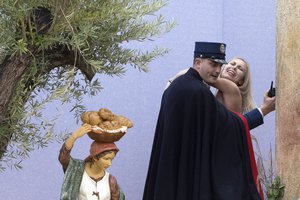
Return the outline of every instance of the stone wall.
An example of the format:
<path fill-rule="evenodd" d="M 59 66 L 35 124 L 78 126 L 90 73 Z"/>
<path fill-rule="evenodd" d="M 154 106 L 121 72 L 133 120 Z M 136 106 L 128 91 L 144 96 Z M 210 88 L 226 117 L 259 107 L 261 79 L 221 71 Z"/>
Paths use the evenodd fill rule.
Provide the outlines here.
<path fill-rule="evenodd" d="M 298 199 L 300 196 L 300 0 L 278 0 L 277 3 L 277 70 L 277 76 L 276 80 L 277 84 L 276 99 L 276 153 L 277 171 L 286 186 L 286 193 L 284 197 L 285 200 Z"/>

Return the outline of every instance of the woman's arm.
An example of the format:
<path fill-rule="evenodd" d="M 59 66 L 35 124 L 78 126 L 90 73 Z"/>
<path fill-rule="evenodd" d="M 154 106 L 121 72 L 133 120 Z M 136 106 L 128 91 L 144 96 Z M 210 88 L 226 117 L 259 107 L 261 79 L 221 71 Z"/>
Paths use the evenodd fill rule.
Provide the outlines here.
<path fill-rule="evenodd" d="M 217 80 L 212 86 L 218 89 L 219 90 L 216 96 L 216 98 L 224 104 L 229 110 L 241 113 L 242 111 L 242 97 L 240 93 L 240 91 L 237 85 L 233 82 L 227 79 L 219 77 Z"/>
<path fill-rule="evenodd" d="M 172 82 L 177 78 L 182 75 L 183 75 L 187 72 L 189 68 L 185 69 L 180 71 L 174 76 L 169 79 L 168 80 L 167 84 L 165 88 L 166 90 Z"/>

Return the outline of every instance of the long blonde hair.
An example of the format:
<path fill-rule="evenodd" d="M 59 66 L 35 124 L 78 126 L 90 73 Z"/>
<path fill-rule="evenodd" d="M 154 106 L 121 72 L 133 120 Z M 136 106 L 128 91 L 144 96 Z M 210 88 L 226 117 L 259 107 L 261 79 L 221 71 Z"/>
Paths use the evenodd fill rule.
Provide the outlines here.
<path fill-rule="evenodd" d="M 239 87 L 242 98 L 242 113 L 245 113 L 251 110 L 256 107 L 256 105 L 252 95 L 252 86 L 251 79 L 250 68 L 248 62 L 244 60 L 245 59 L 238 57 L 236 57 L 230 60 L 238 59 L 244 62 L 246 66 L 246 69 L 244 79 L 242 84 L 237 86 Z M 223 67 L 222 70 L 220 74 L 221 77 L 224 69 Z"/>

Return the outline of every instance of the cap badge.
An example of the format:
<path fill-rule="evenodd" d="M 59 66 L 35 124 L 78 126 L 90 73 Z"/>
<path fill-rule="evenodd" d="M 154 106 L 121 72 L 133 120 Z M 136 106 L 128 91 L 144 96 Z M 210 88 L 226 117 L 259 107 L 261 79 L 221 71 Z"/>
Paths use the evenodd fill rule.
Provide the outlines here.
<path fill-rule="evenodd" d="M 225 46 L 226 45 L 222 44 L 220 46 L 220 51 L 221 53 L 225 53 Z"/>

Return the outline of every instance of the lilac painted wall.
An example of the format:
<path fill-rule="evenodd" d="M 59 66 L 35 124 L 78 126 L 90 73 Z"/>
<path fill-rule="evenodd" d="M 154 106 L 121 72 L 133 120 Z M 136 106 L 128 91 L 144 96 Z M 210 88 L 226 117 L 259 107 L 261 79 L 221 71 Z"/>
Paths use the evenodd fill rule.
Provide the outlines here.
<path fill-rule="evenodd" d="M 110 108 L 113 112 L 127 116 L 134 122 L 134 126 L 117 144 L 120 150 L 111 167 L 108 171 L 114 174 L 129 200 L 141 200 L 156 122 L 162 93 L 168 78 L 172 76 L 182 69 L 191 66 L 195 41 L 214 41 L 227 43 L 227 59 L 238 55 L 247 59 L 250 63 L 253 82 L 254 96 L 258 105 L 262 102 L 263 93 L 268 89 L 270 81 L 275 80 L 275 3 L 271 0 L 262 1 L 256 0 L 246 0 L 242 1 L 234 0 L 229 1 L 215 0 L 205 0 L 201 1 L 193 0 L 173 0 L 161 11 L 167 19 L 173 18 L 177 21 L 178 25 L 175 29 L 152 42 L 143 43 L 139 45 L 145 49 L 155 45 L 166 47 L 171 50 L 169 54 L 152 62 L 150 72 L 146 74 L 130 68 L 125 76 L 112 78 L 105 76 L 98 77 L 102 83 L 103 91 L 95 98 L 85 98 L 85 105 L 91 110 L 96 110 L 102 107 Z M 9 169 L 4 173 L 0 174 L 0 189 L 1 199 L 12 200 L 25 200 L 58 199 L 63 177 L 63 172 L 57 160 L 58 152 L 61 144 L 53 143 L 47 148 L 33 152 L 28 159 L 23 162 L 24 170 L 18 171 Z M 265 117 L 265 124 L 252 132 L 259 140 L 262 149 L 265 155 L 271 142 L 274 146 L 275 120 L 275 114 L 273 113 Z M 53 109 L 54 104 L 49 106 L 45 112 L 61 112 L 56 129 L 74 131 L 78 126 L 73 116 L 68 113 L 70 106 L 60 106 L 57 110 Z M 76 143 L 72 153 L 73 157 L 84 158 L 88 153 L 91 141 L 87 136 Z"/>

